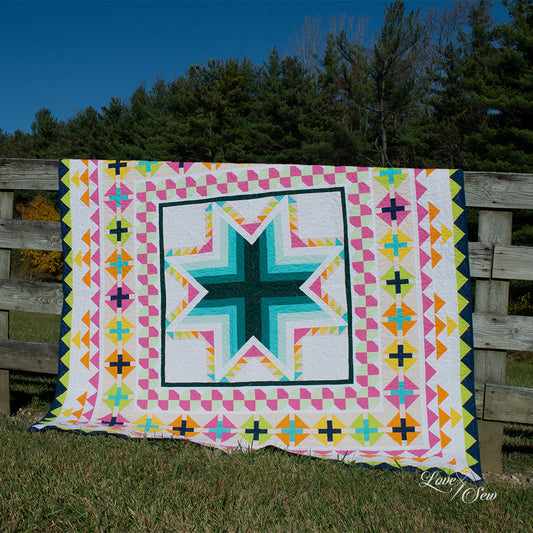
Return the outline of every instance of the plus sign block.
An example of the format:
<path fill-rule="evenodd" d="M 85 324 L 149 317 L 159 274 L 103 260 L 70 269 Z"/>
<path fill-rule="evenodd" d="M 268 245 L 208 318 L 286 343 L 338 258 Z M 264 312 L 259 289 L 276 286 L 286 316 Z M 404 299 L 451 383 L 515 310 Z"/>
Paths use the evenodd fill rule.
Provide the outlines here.
<path fill-rule="evenodd" d="M 293 452 L 381 467 L 435 469 L 474 481 L 481 481 L 475 418 L 471 312 L 463 180 L 461 171 L 345 167 L 129 161 L 67 160 L 58 163 L 65 267 L 64 294 L 57 393 L 48 415 L 30 429 L 54 428 L 88 433 L 103 432 L 131 437 L 180 438 L 227 449 L 273 445 Z"/>

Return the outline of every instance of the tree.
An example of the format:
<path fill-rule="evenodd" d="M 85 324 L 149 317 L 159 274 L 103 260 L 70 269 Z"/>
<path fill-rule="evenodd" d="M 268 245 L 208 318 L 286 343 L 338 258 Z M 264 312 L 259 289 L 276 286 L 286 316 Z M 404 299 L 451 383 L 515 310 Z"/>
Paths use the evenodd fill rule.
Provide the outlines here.
<path fill-rule="evenodd" d="M 29 271 L 37 274 L 42 281 L 56 281 L 61 280 L 62 274 L 62 256 L 61 252 L 49 252 L 37 250 L 21 250 L 21 256 L 22 262 L 27 265 Z M 37 195 L 27 205 L 19 204 L 16 209 L 20 212 L 22 219 L 29 220 L 60 221 L 59 213 L 54 204 L 54 202 L 42 195 Z"/>
<path fill-rule="evenodd" d="M 418 51 L 424 45 L 425 35 L 423 28 L 419 21 L 419 12 L 411 12 L 406 16 L 404 1 L 397 0 L 386 7 L 384 23 L 374 46 L 370 70 L 374 98 L 372 111 L 374 126 L 376 131 L 381 165 L 391 165 L 392 151 L 397 148 L 399 135 L 406 120 L 411 118 L 418 101 L 417 95 L 421 73 L 418 69 Z"/>
<path fill-rule="evenodd" d="M 31 126 L 33 146 L 32 152 L 33 157 L 42 158 L 59 158 L 64 150 L 64 124 L 56 119 L 48 108 L 41 108 L 35 115 L 35 119 Z"/>
<path fill-rule="evenodd" d="M 291 37 L 290 40 L 294 55 L 301 63 L 312 79 L 316 81 L 320 70 L 320 60 L 324 52 L 324 33 L 321 27 L 321 19 L 319 16 L 315 17 L 308 17 L 306 16 L 300 30 Z"/>
<path fill-rule="evenodd" d="M 368 101 L 369 93 L 367 58 L 364 49 L 358 40 L 352 38 L 342 27 L 338 32 L 333 31 L 327 34 L 324 55 L 321 60 L 316 89 L 311 87 L 313 106 L 309 111 L 309 118 L 312 122 L 316 137 L 315 157 L 314 162 L 319 162 L 321 153 L 325 163 L 338 165 L 361 164 L 368 146 L 365 139 L 368 123 Z"/>
<path fill-rule="evenodd" d="M 65 135 L 68 143 L 68 152 L 71 157 L 85 159 L 96 159 L 105 157 L 105 153 L 103 149 L 103 131 L 101 122 L 102 118 L 100 114 L 91 106 L 77 113 L 71 120 L 67 122 Z"/>
<path fill-rule="evenodd" d="M 301 163 L 316 163 L 321 153 L 328 155 L 323 128 L 323 121 L 319 115 L 316 86 L 311 75 L 299 58 L 292 56 L 281 58 L 278 51 L 274 48 L 264 64 L 260 74 L 257 97 L 254 103 L 253 130 L 258 144 L 253 148 L 258 162 Z"/>
<path fill-rule="evenodd" d="M 491 34 L 494 42 L 486 54 L 483 82 L 472 88 L 472 98 L 476 102 L 482 117 L 478 128 L 468 136 L 466 141 L 470 165 L 480 170 L 490 170 L 522 172 L 533 172 L 533 4 L 527 0 L 504 0 L 510 15 L 509 22 L 497 26 Z"/>
<path fill-rule="evenodd" d="M 467 147 L 468 137 L 478 131 L 486 117 L 486 113 L 477 95 L 481 86 L 486 82 L 487 59 L 493 47 L 491 5 L 490 0 L 477 0 L 470 2 L 465 19 L 456 15 L 454 26 L 458 36 L 456 40 L 447 35 L 441 44 L 442 50 L 433 63 L 434 75 L 433 94 L 428 100 L 432 110 L 425 127 L 420 127 L 426 136 L 427 152 L 431 154 L 433 160 L 425 163 L 429 165 L 468 169 L 472 168 L 472 158 Z"/>
<path fill-rule="evenodd" d="M 245 161 L 249 156 L 253 145 L 249 133 L 249 120 L 256 89 L 257 67 L 246 58 L 242 60 L 233 59 L 225 61 L 211 60 L 206 63 L 189 67 L 186 77 L 172 87 L 171 107 L 180 119 L 187 122 L 187 160 L 228 161 Z"/>
<path fill-rule="evenodd" d="M 0 146 L 0 154 L 2 157 L 13 158 L 31 158 L 33 155 L 33 144 L 32 135 L 23 132 L 18 128 L 13 134 L 7 135 L 4 138 Z"/>

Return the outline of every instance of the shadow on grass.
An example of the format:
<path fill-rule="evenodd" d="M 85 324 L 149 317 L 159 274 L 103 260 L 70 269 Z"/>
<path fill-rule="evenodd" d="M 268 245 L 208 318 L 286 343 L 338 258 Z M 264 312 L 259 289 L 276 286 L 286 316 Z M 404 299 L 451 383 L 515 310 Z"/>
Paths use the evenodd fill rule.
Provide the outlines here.
<path fill-rule="evenodd" d="M 514 453 L 527 454 L 533 456 L 533 448 L 532 446 L 524 445 L 513 445 L 503 444 L 502 447 L 502 453 L 511 455 L 510 454 Z"/>
<path fill-rule="evenodd" d="M 518 437 L 530 439 L 533 439 L 533 426 L 515 426 L 511 427 L 505 427 L 505 435 L 512 437 Z"/>
<path fill-rule="evenodd" d="M 26 408 L 47 411 L 51 404 L 54 398 L 56 387 L 56 376 L 29 372 L 14 371 L 10 373 L 10 386 L 11 412 L 15 414 L 21 409 Z"/>

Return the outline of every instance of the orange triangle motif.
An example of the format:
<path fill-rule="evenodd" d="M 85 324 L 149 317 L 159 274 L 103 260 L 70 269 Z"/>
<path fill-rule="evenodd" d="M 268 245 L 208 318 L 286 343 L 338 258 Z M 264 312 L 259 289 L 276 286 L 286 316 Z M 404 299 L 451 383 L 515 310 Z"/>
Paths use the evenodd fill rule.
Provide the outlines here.
<path fill-rule="evenodd" d="M 91 258 L 91 253 L 90 248 L 85 255 L 83 257 L 83 262 L 88 266 L 90 266 Z"/>
<path fill-rule="evenodd" d="M 439 424 L 441 428 L 449 421 L 451 417 L 445 412 L 441 409 L 439 407 Z"/>
<path fill-rule="evenodd" d="M 87 326 L 85 327 L 90 328 L 90 311 L 87 311 L 83 317 L 82 318 L 82 322 Z"/>
<path fill-rule="evenodd" d="M 77 401 L 83 406 L 84 406 L 87 398 L 87 392 L 84 392 L 82 395 L 77 398 Z"/>
<path fill-rule="evenodd" d="M 382 315 L 385 317 L 392 317 L 396 316 L 397 312 L 396 304 L 394 304 L 389 307 L 389 309 Z"/>
<path fill-rule="evenodd" d="M 429 212 L 430 218 L 430 222 L 434 222 L 433 221 L 440 212 L 440 210 L 430 202 L 428 202 Z"/>
<path fill-rule="evenodd" d="M 441 430 L 440 433 L 441 440 L 441 444 L 442 448 L 444 448 L 451 442 L 451 438 L 449 437 Z"/>
<path fill-rule="evenodd" d="M 384 321 L 386 322 L 382 322 L 382 323 L 392 334 L 396 336 L 398 333 L 397 326 L 396 322 L 390 322 Z"/>
<path fill-rule="evenodd" d="M 432 248 L 431 251 L 432 268 L 436 268 L 434 267 L 439 263 L 442 258 L 442 256 Z"/>
<path fill-rule="evenodd" d="M 386 427 L 391 427 L 399 426 L 401 422 L 400 414 L 397 414 L 389 423 Z M 402 444 L 402 434 L 398 433 L 388 432 L 387 434 L 400 445 Z M 420 435 L 420 431 L 408 432 L 406 439 L 409 445 L 414 439 Z M 418 426 L 419 424 L 413 417 L 406 413 L 405 418 L 407 425 L 412 426 Z"/>
<path fill-rule="evenodd" d="M 449 393 L 439 385 L 437 385 L 438 404 L 440 405 L 449 395 Z"/>
<path fill-rule="evenodd" d="M 430 229 L 431 244 L 433 245 L 438 240 L 441 235 L 441 233 L 433 226 L 431 226 Z"/>
<path fill-rule="evenodd" d="M 408 306 L 404 303 L 403 302 L 401 306 L 402 308 L 402 312 L 403 316 L 416 316 L 416 313 Z"/>
<path fill-rule="evenodd" d="M 90 271 L 88 271 L 82 278 L 82 279 L 87 286 L 90 287 L 91 287 L 91 280 Z"/>
<path fill-rule="evenodd" d="M 85 170 L 80 177 L 80 180 L 87 188 L 89 185 L 88 168 L 85 169 Z M 87 166 L 88 164 L 88 160 L 82 160 L 83 163 Z"/>
<path fill-rule="evenodd" d="M 297 433 L 293 434 L 294 445 L 299 445 L 303 440 L 310 435 L 304 431 L 304 433 Z M 304 430 L 309 428 L 299 417 L 295 415 L 294 418 L 294 427 L 298 429 L 302 429 Z M 289 433 L 276 433 L 276 436 L 287 446 L 291 445 Z M 287 415 L 276 427 L 276 429 L 281 429 L 288 428 L 290 423 L 290 415 Z"/>
<path fill-rule="evenodd" d="M 88 351 L 84 356 L 80 358 L 80 362 L 89 370 L 89 364 L 90 356 L 90 352 Z"/>
<path fill-rule="evenodd" d="M 440 334 L 446 326 L 446 325 L 442 320 L 437 317 L 436 316 L 435 321 L 436 335 L 439 336 Z"/>
<path fill-rule="evenodd" d="M 437 339 L 436 341 L 437 359 L 439 359 L 448 349 L 444 344 Z"/>
<path fill-rule="evenodd" d="M 80 198 L 83 203 L 87 206 L 89 207 L 89 189 L 86 189 L 86 190 Z"/>
<path fill-rule="evenodd" d="M 435 312 L 437 312 L 444 306 L 445 302 L 435 293 L 434 292 L 435 306 Z"/>
<path fill-rule="evenodd" d="M 90 332 L 88 331 L 83 335 L 82 340 L 82 341 L 85 345 L 85 346 L 89 347 L 90 339 Z"/>
<path fill-rule="evenodd" d="M 403 322 L 402 329 L 402 331 L 404 335 L 410 331 L 415 324 L 417 322 L 414 320 L 412 321 L 407 321 Z"/>
<path fill-rule="evenodd" d="M 89 248 L 90 246 L 90 230 L 87 230 L 85 234 L 84 234 L 81 239 Z"/>

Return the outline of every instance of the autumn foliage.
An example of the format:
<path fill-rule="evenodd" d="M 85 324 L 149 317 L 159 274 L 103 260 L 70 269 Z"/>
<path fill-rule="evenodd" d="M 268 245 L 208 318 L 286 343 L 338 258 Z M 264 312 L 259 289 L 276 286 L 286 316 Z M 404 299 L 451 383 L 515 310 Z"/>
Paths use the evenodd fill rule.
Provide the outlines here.
<path fill-rule="evenodd" d="M 21 255 L 21 259 L 24 266 L 35 276 L 44 281 L 56 281 L 61 280 L 62 274 L 62 256 L 61 252 L 54 252 L 35 250 L 22 250 Z M 60 221 L 60 215 L 53 201 L 41 195 L 37 195 L 27 204 L 18 205 L 17 209 L 22 219 L 27 220 L 50 221 Z"/>

